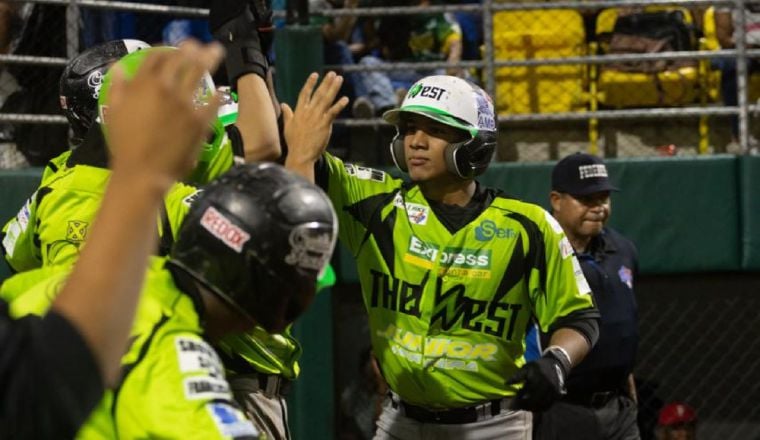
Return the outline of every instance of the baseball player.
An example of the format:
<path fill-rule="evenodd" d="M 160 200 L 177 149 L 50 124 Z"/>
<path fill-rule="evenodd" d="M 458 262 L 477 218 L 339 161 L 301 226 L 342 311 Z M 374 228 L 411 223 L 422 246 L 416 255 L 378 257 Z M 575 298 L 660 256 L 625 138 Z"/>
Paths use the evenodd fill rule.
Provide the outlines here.
<path fill-rule="evenodd" d="M 342 99 L 333 104 L 340 81 L 330 72 L 315 92 L 316 75 L 311 75 L 301 92 L 294 112 L 284 104 L 285 135 L 289 150 L 286 166 L 315 181 L 326 190 L 338 212 L 341 238 L 356 258 L 365 306 L 368 311 L 373 349 L 391 392 L 378 422 L 377 439 L 523 439 L 531 437 L 531 410 L 544 410 L 564 392 L 565 379 L 574 365 L 581 361 L 598 337 L 598 316 L 585 277 L 559 224 L 542 208 L 512 199 L 499 191 L 482 186 L 474 178 L 487 169 L 496 143 L 496 122 L 491 100 L 479 87 L 453 76 L 429 76 L 413 84 L 400 108 L 384 113 L 384 119 L 396 126 L 398 132 L 390 146 L 394 162 L 412 181 L 405 182 L 380 171 L 345 163 L 324 151 L 334 111 L 346 102 Z M 532 319 L 553 336 L 542 357 L 527 364 L 524 359 L 525 330 Z"/>
<path fill-rule="evenodd" d="M 320 189 L 273 163 L 239 165 L 207 186 L 189 212 L 168 258 L 155 258 L 150 267 L 126 354 L 122 357 L 122 375 L 118 383 L 111 388 L 80 434 L 79 438 L 258 438 L 259 432 L 234 404 L 221 360 L 212 345 L 228 334 L 250 331 L 256 325 L 271 333 L 280 333 L 308 307 L 314 297 L 318 275 L 327 267 L 337 238 L 337 218 L 328 198 Z M 18 297 L 11 304 L 12 314 L 42 313 L 67 271 L 62 269 L 59 276 L 53 276 Z"/>
<path fill-rule="evenodd" d="M 46 306 L 53 302 L 45 316 L 9 317 L 7 304 L 0 300 L 0 374 L 2 385 L 0 389 L 0 438 L 71 439 L 102 397 L 104 385 L 116 382 L 120 369 L 120 361 L 132 324 L 149 254 L 156 242 L 155 219 L 169 184 L 189 172 L 188 155 L 195 155 L 207 133 L 204 128 L 214 115 L 217 102 L 204 109 L 195 109 L 185 98 L 205 69 L 210 69 L 222 59 L 222 49 L 216 46 L 202 48 L 190 43 L 180 51 L 153 55 L 140 75 L 128 83 L 117 81 L 113 111 L 112 141 L 120 152 L 114 159 L 113 175 L 106 191 L 106 198 L 91 234 L 92 238 L 62 291 L 54 300 L 46 299 Z M 157 80 L 156 75 L 185 79 L 168 84 Z"/>

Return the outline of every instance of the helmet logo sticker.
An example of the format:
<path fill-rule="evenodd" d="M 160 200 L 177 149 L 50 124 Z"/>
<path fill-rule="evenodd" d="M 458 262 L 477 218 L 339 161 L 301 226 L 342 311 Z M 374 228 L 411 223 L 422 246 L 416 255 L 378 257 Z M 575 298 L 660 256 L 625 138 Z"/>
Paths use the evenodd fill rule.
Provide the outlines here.
<path fill-rule="evenodd" d="M 295 227 L 291 232 L 289 238 L 289 242 L 291 246 L 291 252 L 284 258 L 287 264 L 299 267 L 303 269 L 319 271 L 321 272 L 328 262 L 332 253 L 333 244 L 333 240 L 330 233 L 325 232 L 317 233 L 314 229 L 314 223 L 307 223 Z"/>
<path fill-rule="evenodd" d="M 419 84 L 416 84 L 410 89 L 408 93 L 408 97 L 413 98 L 417 96 L 422 89 L 422 84 L 417 83 Z"/>
<path fill-rule="evenodd" d="M 103 81 L 103 73 L 99 70 L 94 71 L 88 76 L 87 81 L 88 86 L 92 89 L 93 93 L 92 96 L 95 100 L 99 98 L 99 94 Z"/>
<path fill-rule="evenodd" d="M 411 88 L 407 97 L 414 98 L 418 96 L 435 100 L 439 102 L 446 92 L 448 91 L 440 87 L 432 86 L 426 86 L 422 84 L 418 83 Z"/>
<path fill-rule="evenodd" d="M 487 96 L 481 93 L 477 93 L 476 96 L 478 119 L 478 128 L 486 130 L 496 130 L 496 126 L 492 104 L 491 103 Z"/>
<path fill-rule="evenodd" d="M 200 223 L 204 228 L 226 245 L 241 254 L 243 245 L 250 239 L 250 235 L 234 224 L 226 217 L 213 207 L 208 207 L 201 218 Z"/>

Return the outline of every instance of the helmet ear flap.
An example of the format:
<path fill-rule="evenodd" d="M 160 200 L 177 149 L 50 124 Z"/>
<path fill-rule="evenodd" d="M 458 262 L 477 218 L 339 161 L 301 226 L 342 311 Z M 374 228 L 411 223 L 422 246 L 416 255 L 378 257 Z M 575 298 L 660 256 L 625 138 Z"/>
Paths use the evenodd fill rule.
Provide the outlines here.
<path fill-rule="evenodd" d="M 473 177 L 471 168 L 469 165 L 469 157 L 468 150 L 464 147 L 473 140 L 469 140 L 464 142 L 452 143 L 446 146 L 444 153 L 445 162 L 448 171 L 463 179 L 467 179 Z"/>
<path fill-rule="evenodd" d="M 397 168 L 404 172 L 408 172 L 408 167 L 406 163 L 404 144 L 403 138 L 398 131 L 390 144 L 390 151 L 393 161 Z"/>

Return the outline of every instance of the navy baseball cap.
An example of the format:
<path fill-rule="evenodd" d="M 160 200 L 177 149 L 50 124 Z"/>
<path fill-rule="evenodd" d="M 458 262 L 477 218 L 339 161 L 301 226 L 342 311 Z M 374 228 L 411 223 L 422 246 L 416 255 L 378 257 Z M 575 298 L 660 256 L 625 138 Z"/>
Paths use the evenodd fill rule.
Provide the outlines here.
<path fill-rule="evenodd" d="M 596 156 L 579 152 L 568 156 L 559 161 L 555 166 L 552 172 L 552 189 L 556 191 L 573 195 L 582 196 L 604 191 L 618 191 L 618 188 L 612 185 L 609 179 L 607 169 L 602 159 Z"/>

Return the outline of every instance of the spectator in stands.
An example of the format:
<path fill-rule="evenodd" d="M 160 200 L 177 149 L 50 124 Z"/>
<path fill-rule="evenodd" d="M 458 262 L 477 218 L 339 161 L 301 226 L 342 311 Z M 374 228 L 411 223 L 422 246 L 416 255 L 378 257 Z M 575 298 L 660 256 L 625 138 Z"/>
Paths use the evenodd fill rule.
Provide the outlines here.
<path fill-rule="evenodd" d="M 381 50 L 382 58 L 368 54 L 360 60 L 360 64 L 367 66 L 380 66 L 386 62 L 406 62 L 447 61 L 453 64 L 462 60 L 462 32 L 459 25 L 451 14 L 427 14 L 408 16 L 392 16 L 381 18 L 378 28 L 378 36 L 382 44 Z M 424 76 L 443 73 L 463 77 L 467 76 L 465 71 L 458 67 L 452 66 L 446 69 L 401 69 L 389 71 L 373 71 L 360 74 L 368 95 L 359 97 L 355 100 L 352 108 L 354 116 L 364 118 L 373 117 L 399 105 L 409 87 Z M 416 6 L 425 7 L 431 4 L 431 0 L 402 0 L 400 6 Z"/>
<path fill-rule="evenodd" d="M 736 65 L 736 60 L 732 58 L 721 58 L 712 61 L 713 66 L 721 71 L 721 93 L 724 104 L 728 106 L 738 106 L 738 95 Z M 715 18 L 716 34 L 722 49 L 736 48 L 736 33 L 734 27 L 734 23 L 737 18 L 738 11 L 729 6 L 716 7 Z M 753 48 L 760 47 L 760 4 L 745 4 L 745 43 L 747 48 Z M 738 142 L 739 135 L 738 116 L 731 115 L 731 132 L 734 142 Z M 748 59 L 748 73 L 758 69 L 758 61 L 754 59 Z M 750 136 L 749 143 L 749 148 L 757 148 L 760 143 L 754 136 Z"/>
<path fill-rule="evenodd" d="M 355 63 L 353 50 L 363 50 L 363 44 L 360 40 L 354 44 L 354 37 L 358 18 L 354 15 L 337 16 L 333 18 L 320 15 L 322 12 L 334 9 L 355 9 L 359 4 L 359 0 L 346 0 L 342 2 L 342 7 L 337 0 L 309 0 L 309 7 L 312 23 L 320 26 L 323 35 L 324 55 L 324 62 L 329 65 L 350 65 Z M 346 96 L 353 100 L 356 96 L 362 96 L 366 94 L 361 78 L 359 74 L 350 72 L 343 75 L 345 79 L 340 92 L 340 96 Z"/>
<path fill-rule="evenodd" d="M 664 406 L 660 411 L 658 419 L 658 424 L 655 432 L 657 440 L 696 440 L 696 434 L 697 418 L 695 410 L 688 404 L 681 402 L 673 402 Z"/>

